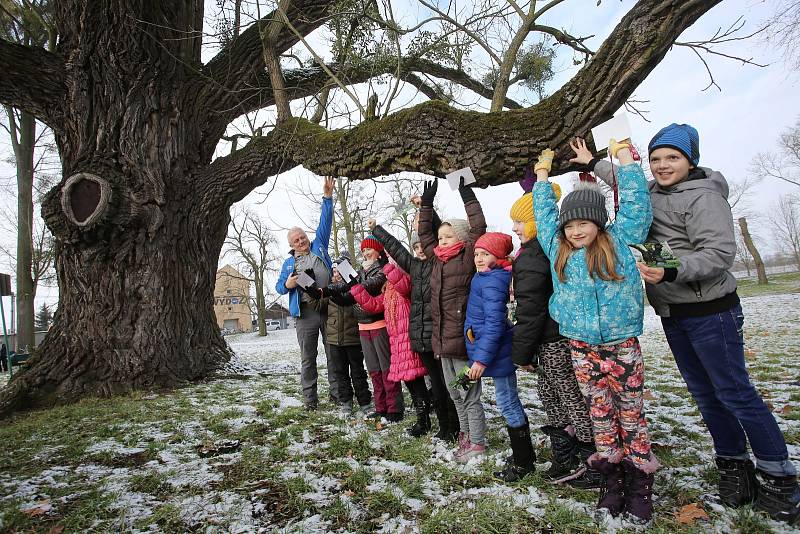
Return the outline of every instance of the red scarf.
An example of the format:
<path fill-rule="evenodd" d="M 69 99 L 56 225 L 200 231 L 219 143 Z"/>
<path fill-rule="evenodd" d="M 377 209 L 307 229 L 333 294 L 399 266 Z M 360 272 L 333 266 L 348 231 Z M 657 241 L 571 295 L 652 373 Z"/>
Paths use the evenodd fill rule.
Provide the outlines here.
<path fill-rule="evenodd" d="M 463 250 L 465 246 L 465 242 L 461 241 L 457 243 L 447 247 L 437 246 L 434 249 L 435 254 L 440 261 L 447 263 L 451 259 L 459 254 Z"/>
<path fill-rule="evenodd" d="M 480 272 L 488 272 L 496 268 L 501 268 L 505 270 L 511 270 L 512 262 L 505 258 L 501 258 L 503 259 L 498 259 L 489 266 Z"/>

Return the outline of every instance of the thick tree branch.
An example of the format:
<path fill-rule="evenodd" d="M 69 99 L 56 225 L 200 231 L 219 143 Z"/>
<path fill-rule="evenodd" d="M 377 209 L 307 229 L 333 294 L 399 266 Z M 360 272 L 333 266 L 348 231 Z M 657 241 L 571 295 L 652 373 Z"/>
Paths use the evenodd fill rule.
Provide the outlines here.
<path fill-rule="evenodd" d="M 30 113 L 56 131 L 60 131 L 62 126 L 64 100 L 66 96 L 65 69 L 63 61 L 57 56 L 40 48 L 32 48 L 16 44 L 0 39 L 0 99 L 0 103 L 20 109 Z"/>
<path fill-rule="evenodd" d="M 215 130 L 224 129 L 225 125 L 248 110 L 257 109 L 269 104 L 258 103 L 258 99 L 264 95 L 259 81 L 264 71 L 264 65 L 259 27 L 279 17 L 278 12 L 272 12 L 246 29 L 204 66 L 204 72 L 208 78 L 199 81 L 205 88 L 200 105 L 209 110 L 209 118 Z M 334 4 L 334 0 L 297 0 L 292 2 L 285 16 L 292 21 L 294 29 L 302 35 L 307 35 L 324 23 L 327 10 Z M 281 54 L 296 44 L 299 38 L 285 26 L 274 39 L 274 47 L 276 54 Z"/>
<path fill-rule="evenodd" d="M 691 1 L 678 3 L 667 0 L 640 0 L 622 20 L 589 63 L 569 82 L 550 97 L 531 108 L 488 114 L 454 109 L 439 101 L 432 101 L 394 114 L 384 119 L 364 123 L 350 130 L 328 131 L 303 119 L 293 119 L 234 154 L 211 163 L 202 181 L 205 185 L 205 203 L 233 203 L 273 175 L 301 164 L 321 175 L 345 176 L 351 179 L 364 179 L 404 171 L 416 171 L 439 176 L 461 167 L 470 166 L 481 185 L 518 181 L 522 169 L 531 163 L 543 148 L 552 147 L 557 151 L 553 174 L 574 170 L 566 163 L 571 153 L 568 142 L 573 135 L 587 136 L 591 127 L 608 119 L 623 105 L 636 88 L 659 63 L 683 30 L 722 0 Z"/>

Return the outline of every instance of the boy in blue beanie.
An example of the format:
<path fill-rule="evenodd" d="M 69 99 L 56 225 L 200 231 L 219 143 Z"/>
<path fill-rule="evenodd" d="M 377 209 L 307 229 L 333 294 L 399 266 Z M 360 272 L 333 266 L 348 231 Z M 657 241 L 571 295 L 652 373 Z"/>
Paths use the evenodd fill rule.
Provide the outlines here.
<path fill-rule="evenodd" d="M 649 241 L 666 242 L 681 262 L 678 268 L 659 268 L 637 264 L 646 285 L 648 300 L 659 316 L 677 365 L 713 439 L 719 473 L 719 495 L 725 505 L 736 507 L 755 502 L 756 509 L 766 512 L 774 519 L 794 524 L 800 515 L 800 494 L 794 465 L 789 461 L 785 440 L 773 416 L 751 383 L 744 359 L 743 313 L 736 290 L 736 280 L 730 272 L 737 251 L 731 210 L 727 200 L 729 187 L 721 173 L 699 166 L 699 136 L 696 129 L 686 124 L 671 124 L 658 132 L 648 145 L 650 168 L 655 179 L 649 183 L 654 219 L 648 237 Z M 613 185 L 613 171 L 610 163 L 593 158 L 583 141 L 572 144 L 577 156 L 570 161 L 587 165 L 604 181 Z M 747 450 L 748 440 L 756 461 L 754 465 Z"/>

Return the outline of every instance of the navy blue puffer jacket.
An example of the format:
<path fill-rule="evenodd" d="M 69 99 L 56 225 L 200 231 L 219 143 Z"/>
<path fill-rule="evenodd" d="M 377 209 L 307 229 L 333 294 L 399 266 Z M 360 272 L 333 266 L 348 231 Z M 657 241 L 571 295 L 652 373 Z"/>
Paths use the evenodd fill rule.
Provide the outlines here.
<path fill-rule="evenodd" d="M 514 329 L 507 319 L 507 307 L 511 277 L 511 271 L 503 268 L 494 268 L 487 271 L 476 273 L 472 279 L 465 320 L 464 331 L 467 350 L 470 366 L 475 360 L 486 366 L 483 376 L 504 377 L 516 372 L 511 357 L 511 349 Z M 468 332 L 470 328 L 475 341 L 471 341 Z"/>

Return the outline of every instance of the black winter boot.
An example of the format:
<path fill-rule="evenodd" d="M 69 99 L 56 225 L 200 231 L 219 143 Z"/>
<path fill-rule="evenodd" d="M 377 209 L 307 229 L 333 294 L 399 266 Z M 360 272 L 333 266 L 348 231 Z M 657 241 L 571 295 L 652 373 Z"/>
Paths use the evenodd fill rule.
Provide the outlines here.
<path fill-rule="evenodd" d="M 765 512 L 774 520 L 786 522 L 790 525 L 800 524 L 800 489 L 795 475 L 781 477 L 770 475 L 758 469 L 757 474 L 760 484 L 754 506 L 757 510 Z"/>
<path fill-rule="evenodd" d="M 445 406 L 437 406 L 437 416 L 439 420 L 440 429 L 436 436 L 438 438 L 452 443 L 456 443 L 460 430 L 460 425 L 457 413 L 453 401 L 447 396 L 445 403 L 439 403 Z"/>
<path fill-rule="evenodd" d="M 408 430 L 409 435 L 413 437 L 420 437 L 431 431 L 431 422 L 429 414 L 430 408 L 430 399 L 425 399 L 415 398 L 414 403 L 415 410 L 417 417 L 416 422 Z"/>
<path fill-rule="evenodd" d="M 645 523 L 651 520 L 653 512 L 652 492 L 653 490 L 654 474 L 644 472 L 631 462 L 626 460 L 622 462 L 624 467 L 627 484 L 625 490 L 625 510 L 635 522 Z"/>
<path fill-rule="evenodd" d="M 535 465 L 536 457 L 531 439 L 529 423 L 527 422 L 521 427 L 507 427 L 512 449 L 512 462 L 507 463 L 506 467 L 501 471 L 492 473 L 495 477 L 506 482 L 516 482 L 521 480 L 527 475 L 535 470 Z"/>
<path fill-rule="evenodd" d="M 596 507 L 598 511 L 606 511 L 615 517 L 624 511 L 625 507 L 625 470 L 621 463 L 610 463 L 607 458 L 602 457 L 598 458 L 596 456 L 589 464 L 592 468 L 598 471 L 602 476 L 602 481 L 600 497 Z"/>
<path fill-rule="evenodd" d="M 594 468 L 588 463 L 588 459 L 597 451 L 594 442 L 583 442 L 577 441 L 578 456 L 584 469 L 578 476 L 566 481 L 571 486 L 580 489 L 596 489 L 602 487 L 602 474 Z"/>
<path fill-rule="evenodd" d="M 581 463 L 577 455 L 577 440 L 564 429 L 553 426 L 547 425 L 540 428 L 550 438 L 552 456 L 550 468 L 544 474 L 545 478 L 557 483 L 580 475 Z"/>
<path fill-rule="evenodd" d="M 758 483 L 755 476 L 755 468 L 751 460 L 730 459 L 718 457 L 715 460 L 718 468 L 719 476 L 718 486 L 720 499 L 724 505 L 735 508 L 752 503 L 756 496 Z"/>

